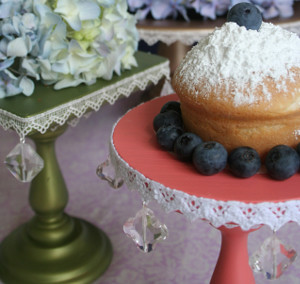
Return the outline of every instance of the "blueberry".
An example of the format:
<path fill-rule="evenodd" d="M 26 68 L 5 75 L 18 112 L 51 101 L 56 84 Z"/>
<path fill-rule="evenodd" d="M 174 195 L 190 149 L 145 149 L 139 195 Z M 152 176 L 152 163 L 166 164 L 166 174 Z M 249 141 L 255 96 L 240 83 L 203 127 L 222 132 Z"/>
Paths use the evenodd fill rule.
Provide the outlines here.
<path fill-rule="evenodd" d="M 284 180 L 289 178 L 295 174 L 298 171 L 300 163 L 299 158 L 297 151 L 290 147 L 285 145 L 279 145 L 272 148 L 268 153 L 266 157 L 265 164 L 269 175 L 273 178 L 277 180 Z"/>
<path fill-rule="evenodd" d="M 162 106 L 160 113 L 161 111 L 161 113 L 166 112 L 170 110 L 173 110 L 177 112 L 181 115 L 181 111 L 180 102 L 176 101 L 170 101 L 166 103 Z"/>
<path fill-rule="evenodd" d="M 296 150 L 300 157 L 300 143 L 298 143 L 296 147 Z"/>
<path fill-rule="evenodd" d="M 182 127 L 183 124 L 181 116 L 177 112 L 173 110 L 170 110 L 165 112 L 157 114 L 154 118 L 153 123 L 153 127 L 155 131 L 158 131 L 159 128 L 163 126 L 174 125 L 180 127 Z"/>
<path fill-rule="evenodd" d="M 172 151 L 174 147 L 174 144 L 176 140 L 179 136 L 183 134 L 183 132 L 182 128 L 173 125 L 169 125 L 167 126 L 163 126 L 159 128 L 156 134 L 157 141 L 160 146 L 164 149 L 168 151 Z"/>
<path fill-rule="evenodd" d="M 193 153 L 193 163 L 198 172 L 204 175 L 212 175 L 217 173 L 221 171 L 226 167 L 228 153 L 222 144 L 212 141 L 208 141 L 210 142 L 205 142 L 198 145 L 195 149 Z"/>
<path fill-rule="evenodd" d="M 256 174 L 259 170 L 261 166 L 261 161 L 259 155 L 255 149 L 248 147 L 239 147 L 237 148 L 236 148 L 229 154 L 228 159 L 228 163 L 230 171 L 236 176 L 238 177 L 247 178 L 252 176 Z"/>
<path fill-rule="evenodd" d="M 197 135 L 193 133 L 187 132 L 178 137 L 178 138 L 175 142 L 174 147 L 174 151 L 176 155 L 180 160 L 187 161 L 191 161 L 192 159 L 192 154 L 195 148 L 201 143 L 202 143 L 202 139 Z"/>
<path fill-rule="evenodd" d="M 234 5 L 229 11 L 227 15 L 227 22 L 234 22 L 240 26 L 245 26 L 248 31 L 250 29 L 255 30 L 259 30 L 260 27 L 262 23 L 262 15 L 258 8 L 254 5 L 249 3 L 241 3 Z"/>

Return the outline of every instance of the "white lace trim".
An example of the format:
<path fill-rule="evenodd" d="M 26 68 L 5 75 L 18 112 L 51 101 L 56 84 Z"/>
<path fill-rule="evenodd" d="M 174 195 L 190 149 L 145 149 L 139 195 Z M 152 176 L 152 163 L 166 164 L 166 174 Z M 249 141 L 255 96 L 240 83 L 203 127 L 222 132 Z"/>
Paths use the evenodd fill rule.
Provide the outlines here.
<path fill-rule="evenodd" d="M 217 228 L 224 225 L 229 228 L 237 226 L 246 231 L 250 229 L 256 228 L 262 225 L 267 225 L 273 230 L 277 230 L 287 223 L 292 221 L 300 224 L 300 200 L 294 200 L 276 203 L 266 202 L 254 204 L 235 201 L 219 201 L 211 199 L 193 196 L 178 190 L 169 188 L 155 181 L 145 177 L 144 175 L 133 168 L 124 160 L 120 157 L 115 148 L 113 141 L 113 133 L 118 121 L 113 128 L 110 143 L 110 161 L 115 170 L 116 178 L 122 178 L 129 189 L 138 191 L 144 201 L 148 202 L 154 200 L 160 204 L 167 213 L 176 211 L 180 211 L 186 217 L 191 221 L 198 219 L 203 219 L 207 221 L 212 225 Z"/>
<path fill-rule="evenodd" d="M 144 40 L 147 44 L 151 46 L 160 41 L 168 45 L 170 45 L 178 41 L 186 45 L 191 45 L 199 41 L 203 37 L 207 36 L 209 33 L 213 32 L 213 29 L 186 30 L 182 31 L 183 30 L 165 29 L 145 29 L 139 26 L 138 30 L 140 39 Z M 281 27 L 286 29 L 299 35 L 300 37 L 300 21 L 293 22 L 280 24 Z"/>
<path fill-rule="evenodd" d="M 203 37 L 204 37 L 213 31 L 214 30 L 209 29 L 205 30 L 201 29 L 202 30 L 187 30 L 183 32 L 181 31 L 165 29 L 165 30 L 160 29 L 158 30 L 154 29 L 154 30 L 139 28 L 138 30 L 140 38 L 140 39 L 144 40 L 147 44 L 151 46 L 160 41 L 168 45 L 170 45 L 178 41 L 188 46 L 193 44 Z"/>
<path fill-rule="evenodd" d="M 67 122 L 73 127 L 83 115 L 85 115 L 88 109 L 98 111 L 101 105 L 105 102 L 112 104 L 116 102 L 121 95 L 127 97 L 137 88 L 144 91 L 150 82 L 157 84 L 159 80 L 165 77 L 169 80 L 169 61 L 162 63 L 130 77 L 119 81 L 116 83 L 107 87 L 103 88 L 81 98 L 59 106 L 48 111 L 28 118 L 23 118 L 6 111 L 0 109 L 0 125 L 6 130 L 12 128 L 17 132 L 21 139 L 24 139 L 27 134 L 34 130 L 44 134 L 54 122 L 61 126 Z M 70 116 L 74 115 L 75 119 L 70 120 Z"/>

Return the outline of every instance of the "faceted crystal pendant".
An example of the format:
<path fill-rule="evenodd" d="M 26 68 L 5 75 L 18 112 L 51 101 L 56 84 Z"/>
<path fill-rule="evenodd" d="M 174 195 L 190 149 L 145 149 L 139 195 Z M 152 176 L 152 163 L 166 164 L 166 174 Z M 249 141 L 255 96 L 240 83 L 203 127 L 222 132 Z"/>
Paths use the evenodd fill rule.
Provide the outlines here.
<path fill-rule="evenodd" d="M 151 252 L 155 247 L 157 243 L 161 241 L 166 239 L 168 234 L 168 230 L 165 224 L 162 224 L 154 215 L 153 211 L 151 210 L 144 204 L 142 210 L 138 211 L 135 217 L 129 218 L 125 224 L 124 223 L 123 229 L 126 235 L 131 238 L 136 244 L 139 249 L 146 253 Z"/>
<path fill-rule="evenodd" d="M 275 234 L 265 240 L 263 244 L 250 258 L 249 262 L 254 272 L 262 272 L 267 279 L 278 279 L 289 266 L 295 259 L 297 255 L 296 251 L 290 247 L 286 246 L 277 238 Z"/>
<path fill-rule="evenodd" d="M 25 182 L 29 182 L 43 169 L 44 165 L 44 161 L 35 151 L 29 144 L 24 143 L 20 142 L 22 143 L 17 144 L 15 148 L 8 154 L 5 160 L 6 166 L 11 173 L 20 181 Z"/>
<path fill-rule="evenodd" d="M 106 160 L 98 166 L 96 173 L 102 180 L 106 180 L 111 187 L 115 189 L 117 189 L 121 187 L 123 185 L 124 181 L 121 179 L 116 177 L 115 174 L 115 170 L 111 163 L 109 159 Z"/>

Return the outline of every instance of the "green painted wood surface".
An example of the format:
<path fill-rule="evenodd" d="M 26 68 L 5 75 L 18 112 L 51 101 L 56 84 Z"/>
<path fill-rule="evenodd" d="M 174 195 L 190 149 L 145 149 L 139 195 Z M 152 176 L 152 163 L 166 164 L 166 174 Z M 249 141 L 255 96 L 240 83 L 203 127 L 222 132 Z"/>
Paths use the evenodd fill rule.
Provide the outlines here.
<path fill-rule="evenodd" d="M 115 75 L 110 81 L 98 79 L 96 83 L 90 86 L 82 84 L 76 87 L 72 87 L 54 91 L 53 86 L 45 86 L 37 82 L 34 93 L 31 96 L 27 97 L 21 94 L 16 96 L 0 99 L 0 109 L 4 110 L 23 118 L 27 118 L 45 112 L 61 105 L 77 99 L 79 99 L 100 89 L 114 84 L 119 81 L 144 71 L 150 68 L 163 63 L 167 61 L 167 59 L 163 57 L 143 52 L 136 52 L 136 59 L 138 63 L 138 66 L 124 72 L 119 76 Z"/>

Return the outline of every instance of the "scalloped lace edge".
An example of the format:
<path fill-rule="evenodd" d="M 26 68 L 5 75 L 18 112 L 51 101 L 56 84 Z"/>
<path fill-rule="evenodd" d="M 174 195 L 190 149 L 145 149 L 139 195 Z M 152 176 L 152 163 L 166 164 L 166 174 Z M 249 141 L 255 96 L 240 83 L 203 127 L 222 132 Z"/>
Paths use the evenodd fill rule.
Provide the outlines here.
<path fill-rule="evenodd" d="M 60 125 L 67 123 L 72 126 L 75 126 L 79 119 L 86 114 L 87 110 L 90 109 L 98 111 L 102 104 L 106 102 L 113 104 L 117 101 L 120 96 L 130 97 L 128 96 L 137 88 L 141 90 L 145 90 L 149 83 L 157 84 L 159 80 L 165 77 L 169 80 L 169 62 L 167 61 L 132 76 L 124 79 L 110 86 L 98 90 L 81 98 L 59 106 L 48 111 L 28 118 L 23 118 L 6 111 L 0 109 L 0 124 L 5 130 L 13 128 L 17 132 L 21 139 L 24 139 L 27 134 L 34 130 L 36 130 L 42 134 L 46 132 L 53 123 Z M 70 120 L 70 116 L 74 115 L 75 119 Z"/>
<path fill-rule="evenodd" d="M 273 203 L 269 202 L 257 203 L 247 203 L 236 201 L 222 201 L 194 196 L 178 190 L 172 189 L 146 177 L 141 173 L 130 166 L 126 161 L 121 158 L 116 149 L 113 142 L 113 133 L 118 121 L 113 128 L 110 141 L 110 153 L 109 158 L 111 163 L 115 170 L 116 177 L 123 179 L 128 189 L 138 191 L 143 201 L 148 202 L 154 200 L 159 203 L 166 213 L 180 211 L 188 220 L 193 221 L 197 219 L 201 219 L 206 221 L 216 228 L 223 226 L 230 228 L 237 226 L 246 231 L 263 225 L 267 225 L 273 230 L 277 230 L 287 223 L 292 221 L 300 224 L 300 200 L 294 200 L 283 202 Z"/>

